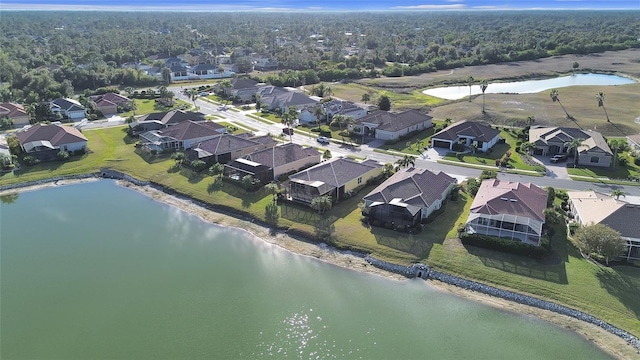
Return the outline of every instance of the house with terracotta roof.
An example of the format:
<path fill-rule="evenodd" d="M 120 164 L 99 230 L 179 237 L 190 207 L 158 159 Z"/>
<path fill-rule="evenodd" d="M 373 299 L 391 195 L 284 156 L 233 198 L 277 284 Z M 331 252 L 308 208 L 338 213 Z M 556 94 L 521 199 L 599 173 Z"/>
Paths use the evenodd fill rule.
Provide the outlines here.
<path fill-rule="evenodd" d="M 363 198 L 365 205 L 365 211 L 369 217 L 369 223 L 377 220 L 383 223 L 391 222 L 393 226 L 415 226 L 441 208 L 447 197 L 458 181 L 442 172 L 435 173 L 425 169 L 409 168 L 397 172 L 382 183 Z"/>
<path fill-rule="evenodd" d="M 288 193 L 292 200 L 308 204 L 316 197 L 325 196 L 331 196 L 333 200 L 338 201 L 354 194 L 370 180 L 374 179 L 382 174 L 382 165 L 373 160 L 368 160 L 361 162 L 356 161 L 349 158 L 338 158 L 332 161 L 324 162 L 310 168 L 289 176 Z"/>
<path fill-rule="evenodd" d="M 356 134 L 365 135 L 373 134 L 376 139 L 387 140 L 397 140 L 403 136 L 416 131 L 421 131 L 432 127 L 432 117 L 421 113 L 416 110 L 409 110 L 399 113 L 377 110 L 362 117 L 356 120 L 355 124 L 350 124 L 348 130 Z"/>
<path fill-rule="evenodd" d="M 522 183 L 489 179 L 482 182 L 471 206 L 470 213 L 466 223 L 466 231 L 471 234 L 478 234 L 512 239 L 536 246 L 540 245 L 545 217 L 544 212 L 547 202 L 547 192 L 539 187 L 530 183 Z"/>
<path fill-rule="evenodd" d="M 95 103 L 96 109 L 100 111 L 103 115 L 107 116 L 108 115 L 117 114 L 122 107 L 130 104 L 132 100 L 122 95 L 111 92 L 100 95 L 90 96 L 91 100 Z"/>
<path fill-rule="evenodd" d="M 575 128 L 561 127 L 554 127 L 532 126 L 529 131 L 529 142 L 533 143 L 536 147 L 534 151 L 534 155 L 551 156 L 558 154 L 563 154 L 575 156 L 576 151 L 578 157 L 577 164 L 586 166 L 609 167 L 612 161 L 613 153 L 603 136 L 599 133 L 594 131 Z M 575 139 L 583 139 L 582 145 L 575 149 L 569 149 L 569 143 Z"/>
<path fill-rule="evenodd" d="M 34 157 L 42 161 L 56 160 L 58 152 L 63 151 L 71 153 L 78 151 L 85 152 L 87 147 L 88 140 L 79 130 L 74 127 L 55 124 L 43 125 L 37 124 L 14 132 L 24 153 Z"/>
<path fill-rule="evenodd" d="M 242 179 L 245 175 L 250 175 L 255 179 L 259 180 L 261 184 L 266 184 L 276 179 L 280 176 L 317 164 L 321 162 L 321 154 L 317 149 L 309 147 L 304 147 L 298 144 L 292 143 L 287 143 L 282 145 L 277 146 L 254 152 L 250 154 L 230 162 L 225 165 L 225 175 L 237 179 Z"/>
<path fill-rule="evenodd" d="M 49 103 L 52 113 L 68 119 L 77 120 L 85 118 L 86 114 L 86 109 L 77 101 L 73 99 L 67 98 L 58 98 L 53 100 Z"/>
<path fill-rule="evenodd" d="M 170 110 L 172 111 L 152 113 L 140 116 L 136 121 L 129 124 L 129 133 L 132 135 L 137 135 L 141 133 L 153 130 L 158 130 L 179 124 L 187 121 L 202 122 L 206 121 L 204 113 L 194 112 L 179 110 Z"/>
<path fill-rule="evenodd" d="M 222 135 L 200 142 L 185 150 L 185 156 L 189 161 L 200 160 L 210 165 L 217 162 L 224 164 L 232 160 L 266 148 L 275 146 L 278 143 L 269 136 L 264 136 L 265 139 L 270 141 L 262 141 L 256 140 L 242 136 L 238 136 L 230 134 L 222 134 Z"/>
<path fill-rule="evenodd" d="M 175 125 L 159 130 L 153 130 L 140 134 L 140 139 L 141 143 L 146 149 L 160 152 L 166 150 L 182 150 L 190 148 L 197 144 L 221 135 L 227 131 L 226 127 L 213 122 L 196 122 L 188 120 Z"/>
<path fill-rule="evenodd" d="M 640 260 L 640 204 L 634 204 L 616 199 L 610 196 L 592 191 L 568 191 L 570 211 L 573 216 L 574 221 L 581 225 L 598 224 L 604 224 L 619 232 L 622 238 L 626 240 L 627 246 L 621 257 L 627 260 L 632 261 Z"/>
<path fill-rule="evenodd" d="M 0 103 L 0 118 L 8 118 L 12 120 L 14 127 L 21 127 L 30 123 L 30 118 L 24 108 L 21 104 L 13 103 Z"/>
<path fill-rule="evenodd" d="M 454 144 L 461 144 L 467 147 L 475 145 L 477 150 L 485 152 L 494 146 L 500 139 L 500 131 L 489 126 L 473 121 L 463 120 L 452 124 L 432 136 L 431 147 L 438 148 L 444 148 L 452 150 Z"/>

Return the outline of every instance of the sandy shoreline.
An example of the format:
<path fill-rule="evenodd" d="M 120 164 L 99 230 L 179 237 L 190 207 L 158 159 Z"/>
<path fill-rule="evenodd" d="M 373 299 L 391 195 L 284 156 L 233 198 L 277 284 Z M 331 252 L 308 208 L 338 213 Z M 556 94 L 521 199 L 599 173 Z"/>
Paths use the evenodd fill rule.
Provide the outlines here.
<path fill-rule="evenodd" d="M 263 240 L 287 250 L 300 255 L 313 257 L 325 262 L 353 270 L 367 272 L 399 281 L 407 279 L 400 275 L 377 268 L 367 263 L 362 257 L 354 255 L 350 252 L 340 251 L 330 247 L 295 239 L 281 232 L 271 234 L 269 229 L 254 223 L 223 214 L 210 211 L 199 206 L 188 200 L 184 200 L 148 186 L 137 186 L 124 181 L 118 181 L 119 185 L 133 189 L 153 199 L 178 208 L 199 217 L 205 221 L 215 224 L 243 229 Z M 640 354 L 623 339 L 610 333 L 599 327 L 568 316 L 558 314 L 550 311 L 524 305 L 464 289 L 437 281 L 428 280 L 429 284 L 440 290 L 452 293 L 480 303 L 513 312 L 542 319 L 566 329 L 577 333 L 612 356 L 619 359 L 640 359 Z M 12 193 L 30 191 L 51 187 L 99 180 L 95 178 L 76 180 L 64 180 L 0 192 L 0 196 Z"/>

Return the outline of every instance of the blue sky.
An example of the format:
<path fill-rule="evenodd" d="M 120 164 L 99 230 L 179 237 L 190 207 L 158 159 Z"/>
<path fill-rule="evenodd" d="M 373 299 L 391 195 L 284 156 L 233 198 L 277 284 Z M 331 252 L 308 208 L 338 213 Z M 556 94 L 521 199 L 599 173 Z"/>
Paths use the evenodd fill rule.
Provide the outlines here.
<path fill-rule="evenodd" d="M 423 11 L 462 10 L 517 10 L 540 9 L 635 9 L 640 10 L 640 0 L 539 0 L 535 1 L 529 0 L 393 0 L 389 1 L 377 0 L 318 0 L 314 1 L 286 0 L 191 0 L 184 2 L 177 2 L 173 0 L 140 0 L 135 2 L 127 0 L 113 0 L 106 2 L 102 0 L 0 0 L 0 9 L 22 9 L 45 10 L 58 9 L 75 10 L 108 10 L 144 9 L 230 11 L 347 11 L 373 10 L 378 11 L 388 10 Z"/>

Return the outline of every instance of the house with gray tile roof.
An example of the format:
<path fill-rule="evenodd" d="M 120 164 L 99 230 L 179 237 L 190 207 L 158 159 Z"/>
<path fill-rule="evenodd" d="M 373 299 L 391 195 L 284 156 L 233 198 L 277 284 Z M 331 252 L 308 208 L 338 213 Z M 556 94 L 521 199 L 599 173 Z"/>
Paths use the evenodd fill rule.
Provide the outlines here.
<path fill-rule="evenodd" d="M 533 143 L 536 147 L 534 151 L 534 155 L 549 156 L 553 156 L 557 154 L 563 154 L 575 156 L 575 150 L 569 148 L 569 143 L 575 139 L 583 139 L 582 145 L 578 147 L 577 152 L 578 155 L 577 164 L 586 166 L 609 167 L 613 157 L 613 153 L 603 136 L 599 133 L 594 131 L 575 128 L 563 127 L 554 127 L 534 126 L 529 129 L 529 142 Z"/>
<path fill-rule="evenodd" d="M 332 161 L 324 162 L 320 164 L 292 175 L 289 177 L 288 194 L 292 200 L 308 204 L 316 197 L 325 196 L 331 196 L 333 200 L 340 200 L 356 193 L 358 189 L 366 185 L 367 181 L 374 179 L 382 174 L 382 165 L 372 160 L 367 160 L 363 162 L 359 162 L 348 158 L 338 158 Z"/>
<path fill-rule="evenodd" d="M 404 225 L 415 226 L 422 220 L 428 218 L 434 211 L 439 210 L 456 183 L 456 179 L 442 172 L 435 173 L 425 169 L 409 168 L 397 172 L 373 190 L 363 198 L 365 205 L 365 211 L 368 212 L 370 221 L 392 222 L 394 226 Z"/>
<path fill-rule="evenodd" d="M 186 121 L 203 122 L 205 121 L 205 115 L 201 113 L 179 110 L 173 110 L 169 111 L 152 113 L 140 116 L 137 120 L 129 124 L 129 133 L 132 135 L 137 135 L 141 133 L 153 130 L 158 130 L 179 124 Z"/>
<path fill-rule="evenodd" d="M 463 120 L 452 124 L 432 136 L 431 147 L 440 148 L 445 148 L 452 150 L 454 144 L 460 143 L 467 147 L 475 145 L 477 150 L 485 152 L 494 146 L 500 140 L 500 131 L 489 126 L 473 121 Z"/>
<path fill-rule="evenodd" d="M 147 150 L 155 150 L 159 152 L 166 150 L 183 150 L 192 147 L 196 144 L 222 135 L 227 131 L 226 127 L 213 122 L 196 122 L 190 120 L 159 130 L 153 130 L 140 134 L 140 142 Z"/>
<path fill-rule="evenodd" d="M 619 232 L 621 237 L 626 240 L 627 245 L 625 250 L 621 257 L 630 261 L 635 261 L 640 260 L 640 204 L 634 204 L 614 198 L 608 195 L 589 190 L 589 191 L 568 191 L 569 203 L 571 213 L 575 222 L 581 225 L 597 224 L 600 223 L 608 226 L 614 230 Z"/>
<path fill-rule="evenodd" d="M 73 99 L 67 98 L 58 98 L 53 100 L 49 103 L 51 110 L 53 114 L 59 114 L 60 116 L 74 120 L 83 119 L 86 115 L 86 109 L 77 101 Z"/>
<path fill-rule="evenodd" d="M 250 175 L 259 180 L 261 184 L 265 184 L 274 180 L 283 175 L 317 164 L 321 162 L 321 154 L 317 149 L 303 146 L 293 143 L 288 143 L 278 146 L 254 152 L 248 155 L 230 162 L 225 165 L 225 175 L 239 179 L 247 175 Z"/>
<path fill-rule="evenodd" d="M 466 223 L 466 231 L 470 233 L 507 238 L 533 245 L 539 246 L 542 235 L 542 228 L 545 222 L 544 210 L 546 209 L 547 197 L 547 192 L 537 186 L 530 183 L 523 183 L 492 179 L 487 179 L 482 182 L 471 206 L 470 213 Z"/>
<path fill-rule="evenodd" d="M 362 117 L 356 120 L 355 124 L 349 125 L 349 131 L 362 135 L 368 135 L 373 133 L 376 139 L 387 140 L 397 140 L 401 137 L 410 133 L 427 129 L 432 127 L 432 117 L 421 113 L 416 110 L 409 110 L 399 113 L 377 110 Z"/>
<path fill-rule="evenodd" d="M 277 143 L 272 138 L 270 142 L 264 142 L 256 141 L 250 138 L 228 134 L 222 134 L 222 135 L 200 142 L 185 150 L 185 156 L 189 161 L 200 160 L 210 165 L 217 162 L 224 164 L 230 161 L 257 151 L 265 149 L 268 147 L 273 147 Z"/>
<path fill-rule="evenodd" d="M 260 89 L 258 93 L 260 95 L 262 106 L 272 111 L 278 108 L 280 108 L 282 112 L 286 112 L 290 106 L 294 106 L 298 109 L 302 109 L 306 106 L 315 106 L 318 102 L 310 97 L 299 92 L 290 91 L 280 88 L 268 86 Z"/>
<path fill-rule="evenodd" d="M 87 138 L 77 129 L 71 126 L 64 126 L 57 124 L 44 125 L 42 124 L 35 125 L 26 127 L 15 132 L 15 135 L 18 140 L 23 151 L 27 154 L 35 157 L 42 161 L 57 160 L 57 153 L 61 151 L 72 152 L 86 150 L 88 142 Z"/>

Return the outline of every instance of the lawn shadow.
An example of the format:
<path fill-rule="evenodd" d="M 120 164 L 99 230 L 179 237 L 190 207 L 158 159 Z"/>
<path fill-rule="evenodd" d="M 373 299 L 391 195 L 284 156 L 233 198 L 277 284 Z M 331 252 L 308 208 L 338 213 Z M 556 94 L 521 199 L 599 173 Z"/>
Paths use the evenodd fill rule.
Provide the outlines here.
<path fill-rule="evenodd" d="M 640 270 L 628 267 L 621 266 L 614 268 L 603 268 L 596 274 L 602 287 L 610 294 L 615 297 L 627 308 L 635 314 L 636 318 L 640 318 Z M 636 272 L 630 276 L 627 272 L 629 273 Z"/>
<path fill-rule="evenodd" d="M 207 190 L 208 194 L 211 194 L 222 190 L 224 185 L 222 178 L 218 176 L 214 178 L 212 182 L 207 186 Z"/>
<path fill-rule="evenodd" d="M 168 154 L 164 154 L 160 153 L 155 155 L 148 151 L 138 148 L 134 149 L 134 153 L 141 157 L 146 163 L 151 164 L 162 162 L 168 159 L 171 156 Z"/>
<path fill-rule="evenodd" d="M 374 236 L 378 244 L 416 256 L 418 258 L 427 258 L 435 242 L 430 241 L 420 234 L 411 234 L 379 227 L 371 226 L 370 231 Z"/>
<path fill-rule="evenodd" d="M 241 206 L 244 208 L 249 208 L 253 204 L 260 201 L 267 195 L 263 188 L 256 191 L 248 191 L 238 182 L 236 182 L 227 178 L 223 178 L 222 183 L 222 188 L 221 190 L 230 196 L 236 198 L 241 199 Z"/>
<path fill-rule="evenodd" d="M 306 205 L 293 202 L 289 201 L 283 201 L 281 204 L 281 216 L 284 218 L 296 223 L 301 223 L 314 226 L 323 219 L 319 214 Z"/>
<path fill-rule="evenodd" d="M 193 184 L 197 184 L 205 178 L 209 175 L 203 172 L 198 172 L 192 169 L 184 167 L 185 166 L 179 166 L 179 174 L 187 178 L 189 183 Z"/>

